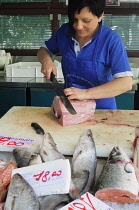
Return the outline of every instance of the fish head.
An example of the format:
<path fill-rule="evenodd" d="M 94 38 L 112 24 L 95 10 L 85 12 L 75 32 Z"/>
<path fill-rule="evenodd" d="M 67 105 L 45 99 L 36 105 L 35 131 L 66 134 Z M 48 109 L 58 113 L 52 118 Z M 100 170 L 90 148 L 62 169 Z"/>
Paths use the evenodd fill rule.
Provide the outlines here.
<path fill-rule="evenodd" d="M 88 129 L 84 131 L 81 135 L 75 148 L 73 156 L 75 157 L 72 159 L 72 163 L 73 162 L 78 159 L 78 160 L 80 159 L 82 160 L 87 157 L 92 155 L 92 156 L 96 156 L 96 151 L 93 135 L 91 129 Z M 89 153 L 90 153 L 91 153 L 90 155 Z"/>
<path fill-rule="evenodd" d="M 44 136 L 43 142 L 43 146 L 49 149 L 53 149 L 56 148 L 56 143 L 55 143 L 53 138 L 50 133 L 46 132 Z"/>
<path fill-rule="evenodd" d="M 115 163 L 119 162 L 123 162 L 128 163 L 126 162 L 131 162 L 130 158 L 128 157 L 126 153 L 121 149 L 123 148 L 121 148 L 117 146 L 118 147 L 114 147 L 111 152 L 108 158 L 108 162 L 112 164 Z"/>
<path fill-rule="evenodd" d="M 82 150 L 89 150 L 87 149 L 91 147 L 95 147 L 95 145 L 93 135 L 91 129 L 88 129 L 84 131 L 80 137 L 78 142 L 77 147 L 78 147 Z"/>

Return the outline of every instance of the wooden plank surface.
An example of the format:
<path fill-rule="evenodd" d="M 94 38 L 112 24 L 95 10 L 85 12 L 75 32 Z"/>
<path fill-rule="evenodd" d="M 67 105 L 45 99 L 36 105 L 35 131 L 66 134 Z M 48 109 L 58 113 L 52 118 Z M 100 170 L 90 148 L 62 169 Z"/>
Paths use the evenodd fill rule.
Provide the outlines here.
<path fill-rule="evenodd" d="M 13 106 L 0 120 L 0 135 L 22 138 L 29 138 L 35 140 L 35 145 L 29 150 L 33 151 L 38 152 L 41 141 L 42 143 L 43 136 L 36 133 L 31 126 L 31 122 L 36 122 L 41 125 L 45 132 L 49 132 L 52 136 L 57 145 L 60 152 L 65 155 L 72 155 L 78 140 L 80 136 L 87 128 L 92 130 L 96 146 L 97 152 L 97 157 L 107 157 L 114 146 L 118 146 L 122 147 L 127 154 L 132 158 L 133 156 L 132 144 L 134 140 L 135 136 L 135 127 L 139 126 L 139 110 L 96 110 L 94 115 L 94 119 L 88 122 L 70 126 L 66 126 L 64 127 L 52 116 L 50 107 L 33 107 Z"/>

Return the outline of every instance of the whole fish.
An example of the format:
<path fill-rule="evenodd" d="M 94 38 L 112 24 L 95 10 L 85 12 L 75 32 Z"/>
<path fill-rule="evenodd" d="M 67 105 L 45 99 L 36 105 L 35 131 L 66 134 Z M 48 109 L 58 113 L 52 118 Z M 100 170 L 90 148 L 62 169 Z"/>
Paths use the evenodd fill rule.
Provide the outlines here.
<path fill-rule="evenodd" d="M 82 134 L 79 139 L 76 147 L 74 151 L 72 159 L 72 163 L 71 167 L 72 169 L 72 179 L 75 185 L 81 194 L 83 194 L 89 191 L 95 181 L 96 170 L 97 164 L 97 159 L 95 143 L 93 137 L 92 131 L 90 129 L 86 129 Z"/>
<path fill-rule="evenodd" d="M 139 190 L 139 183 L 138 183 L 133 164 L 129 157 L 126 154 L 120 147 L 114 147 L 111 152 L 108 158 L 106 163 L 103 168 L 101 173 L 97 181 L 95 189 L 95 196 L 100 199 L 112 202 L 115 202 L 123 204 L 128 204 L 135 203 L 136 201 Z"/>
<path fill-rule="evenodd" d="M 40 154 L 43 161 L 46 162 L 58 159 L 65 159 L 65 157 L 59 152 L 53 139 L 50 133 L 46 132 L 44 136 L 44 138 L 40 148 Z M 74 185 L 73 181 L 71 180 L 70 188 L 69 193 L 71 197 L 71 198 L 75 199 L 80 197 L 80 195 L 78 191 Z"/>
<path fill-rule="evenodd" d="M 12 178 L 10 183 L 8 192 L 7 197 L 5 204 L 5 210 L 38 210 L 40 209 L 40 205 L 35 193 L 33 189 L 20 174 L 15 174 Z"/>
<path fill-rule="evenodd" d="M 19 167 L 23 167 L 28 166 L 32 155 L 33 155 L 33 153 L 24 148 L 16 148 L 13 150 L 13 154 L 18 166 Z"/>

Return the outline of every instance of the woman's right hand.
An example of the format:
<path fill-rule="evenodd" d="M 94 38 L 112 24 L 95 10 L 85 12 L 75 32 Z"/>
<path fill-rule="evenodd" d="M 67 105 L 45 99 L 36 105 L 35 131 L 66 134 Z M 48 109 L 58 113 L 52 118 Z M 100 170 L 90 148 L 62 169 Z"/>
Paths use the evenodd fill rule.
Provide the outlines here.
<path fill-rule="evenodd" d="M 57 73 L 55 65 L 53 61 L 49 62 L 51 61 L 47 62 L 48 61 L 42 63 L 41 71 L 46 77 L 46 79 L 50 80 L 51 71 L 54 75 L 57 75 Z"/>
<path fill-rule="evenodd" d="M 51 71 L 54 75 L 57 75 L 57 73 L 55 65 L 51 58 L 50 54 L 46 48 L 42 47 L 38 50 L 38 51 L 37 55 L 40 62 L 42 64 L 41 71 L 46 77 L 46 79 L 50 80 Z"/>

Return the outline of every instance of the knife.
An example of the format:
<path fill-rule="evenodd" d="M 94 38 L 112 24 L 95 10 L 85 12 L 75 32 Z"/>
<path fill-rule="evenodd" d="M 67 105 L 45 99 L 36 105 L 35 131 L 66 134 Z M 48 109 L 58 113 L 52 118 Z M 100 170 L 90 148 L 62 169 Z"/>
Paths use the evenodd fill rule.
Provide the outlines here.
<path fill-rule="evenodd" d="M 33 127 L 37 134 L 39 134 L 43 135 L 43 138 L 45 133 L 42 127 L 37 123 L 33 122 L 34 123 L 31 123 L 32 128 Z M 39 148 L 39 152 L 41 148 L 44 141 L 44 137 L 41 142 Z"/>
<path fill-rule="evenodd" d="M 44 135 L 45 133 L 41 126 L 37 123 L 33 122 L 35 123 L 31 123 L 31 125 L 35 130 L 37 134 L 40 134 Z"/>
<path fill-rule="evenodd" d="M 57 94 L 61 99 L 62 102 L 66 108 L 69 112 L 69 113 L 73 115 L 77 114 L 77 113 L 71 103 L 68 99 L 63 90 L 60 86 L 54 74 L 51 72 L 50 80 L 52 83 L 53 87 Z"/>

